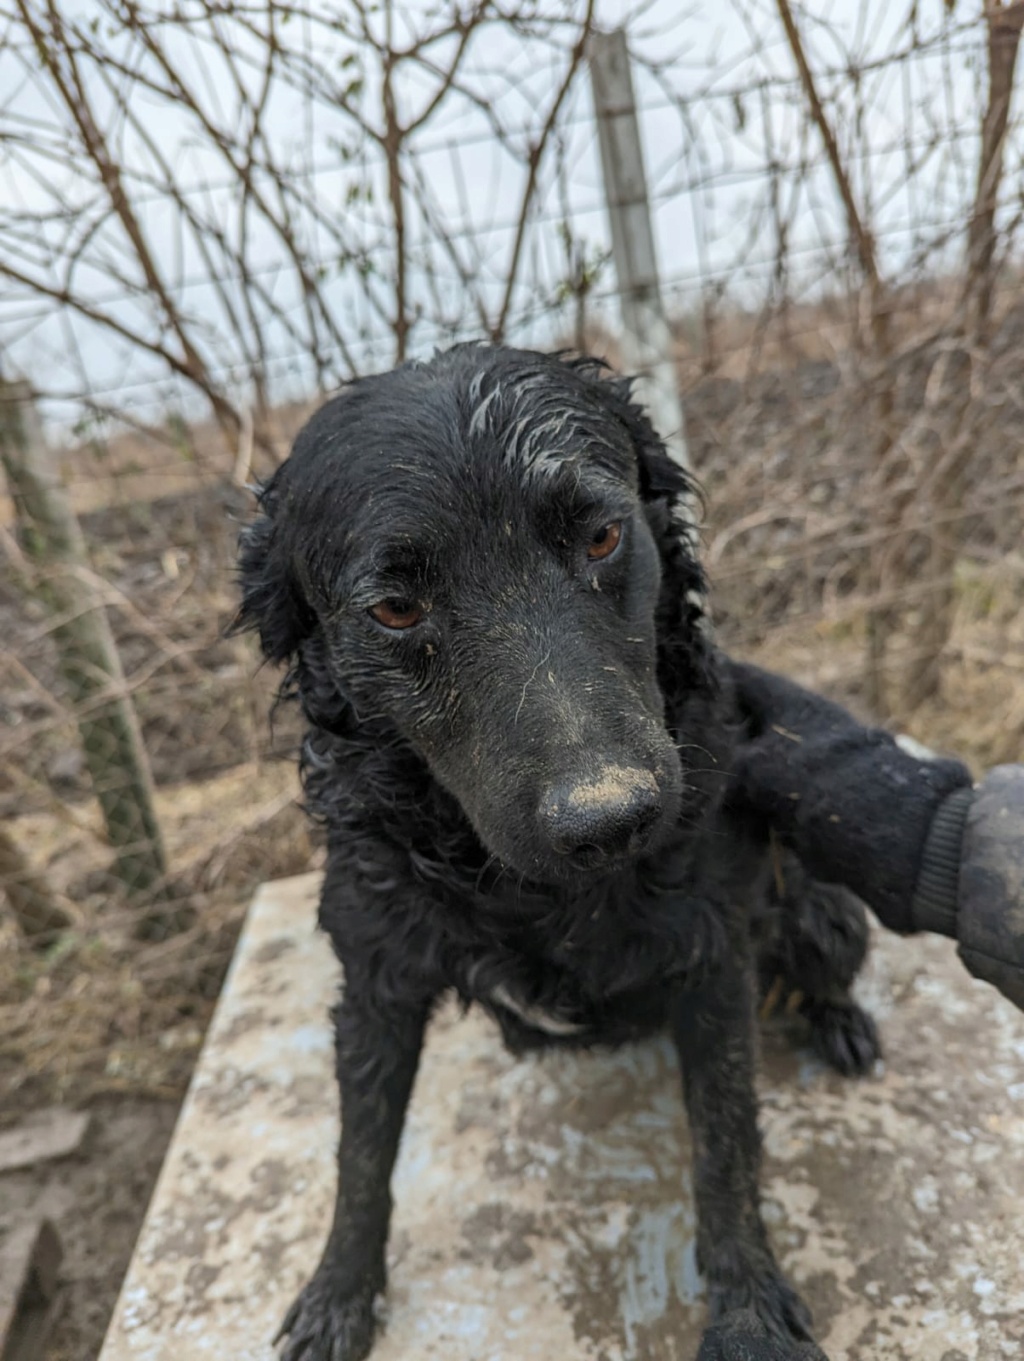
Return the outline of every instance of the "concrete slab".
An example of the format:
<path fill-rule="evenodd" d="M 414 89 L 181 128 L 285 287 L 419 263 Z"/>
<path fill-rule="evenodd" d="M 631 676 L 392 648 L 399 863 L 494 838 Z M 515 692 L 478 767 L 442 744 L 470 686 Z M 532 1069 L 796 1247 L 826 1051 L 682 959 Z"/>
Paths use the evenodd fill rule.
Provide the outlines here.
<path fill-rule="evenodd" d="M 432 1028 L 397 1169 L 387 1323 L 373 1361 L 688 1361 L 695 1353 L 704 1311 L 693 1252 L 688 1140 L 670 1048 L 657 1042 L 612 1054 L 511 1060 L 485 1017 L 447 1011 Z M 995 1361 L 1024 1354 L 1024 1019 L 984 985 L 972 983 L 945 942 L 879 937 L 862 995 L 880 1021 L 888 1056 L 883 1074 L 859 1083 L 844 1083 L 773 1031 L 764 1040 L 765 1210 L 781 1257 L 815 1311 L 818 1333 L 833 1361 Z M 266 885 L 255 900 L 101 1355 L 101 1361 L 271 1360 L 270 1340 L 293 1295 L 318 1261 L 332 1206 L 336 1112 L 326 1011 L 338 980 L 329 948 L 313 931 L 314 876 Z"/>

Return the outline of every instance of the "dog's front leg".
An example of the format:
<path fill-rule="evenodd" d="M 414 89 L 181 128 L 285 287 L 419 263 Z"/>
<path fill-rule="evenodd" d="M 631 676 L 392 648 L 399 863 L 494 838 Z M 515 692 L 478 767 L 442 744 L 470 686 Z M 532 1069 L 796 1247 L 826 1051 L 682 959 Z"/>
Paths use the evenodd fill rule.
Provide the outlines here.
<path fill-rule="evenodd" d="M 382 1009 L 371 996 L 350 986 L 334 1013 L 337 1073 L 341 1097 L 342 1129 L 338 1158 L 338 1189 L 332 1228 L 320 1265 L 289 1311 L 278 1337 L 289 1336 L 281 1361 L 361 1361 L 371 1349 L 374 1333 L 374 1301 L 386 1280 L 385 1253 L 391 1210 L 390 1179 L 419 1058 L 429 1006 Z"/>
<path fill-rule="evenodd" d="M 698 1220 L 698 1261 L 707 1281 L 712 1328 L 706 1343 L 717 1344 L 717 1335 L 738 1310 L 754 1315 L 763 1334 L 764 1358 L 807 1356 L 796 1345 L 809 1338 L 810 1315 L 801 1300 L 783 1276 L 770 1248 L 759 1207 L 760 1142 L 754 1081 L 754 976 L 741 944 L 734 942 L 732 957 L 701 987 L 681 993 L 672 1008 L 672 1029 L 682 1068 L 684 1092 L 694 1148 L 694 1181 Z M 762 1351 L 740 1349 L 735 1355 L 759 1361 Z M 701 1355 L 731 1357 L 731 1351 L 702 1350 Z"/>

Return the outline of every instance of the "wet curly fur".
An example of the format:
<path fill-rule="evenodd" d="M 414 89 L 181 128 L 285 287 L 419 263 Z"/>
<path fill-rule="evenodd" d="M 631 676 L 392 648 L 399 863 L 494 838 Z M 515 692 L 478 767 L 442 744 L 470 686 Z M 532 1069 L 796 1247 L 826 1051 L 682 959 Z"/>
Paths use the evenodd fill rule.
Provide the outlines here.
<path fill-rule="evenodd" d="M 873 1029 L 846 992 L 865 952 L 864 914 L 851 898 L 810 881 L 790 856 L 786 880 L 773 873 L 764 833 L 729 808 L 729 767 L 739 730 L 726 659 L 715 651 L 702 618 L 706 588 L 681 506 L 692 490 L 629 391 L 597 363 L 492 347 L 466 346 L 352 385 L 313 418 L 260 496 L 260 517 L 242 534 L 240 627 L 257 628 L 265 656 L 290 666 L 284 692 L 299 701 L 308 724 L 300 762 L 308 807 L 327 829 L 328 859 L 319 918 L 345 968 L 346 988 L 333 1014 L 343 1119 L 336 1214 L 322 1262 L 282 1325 L 285 1361 L 359 1361 L 372 1347 L 375 1295 L 384 1288 L 390 1176 L 427 1020 L 446 991 L 491 1013 L 511 1048 L 618 1043 L 667 1027 L 677 1044 L 694 1145 L 699 1257 L 708 1282 L 714 1355 L 729 1355 L 729 1318 L 742 1322 L 743 1356 L 821 1356 L 808 1340 L 809 1314 L 776 1265 L 759 1212 L 753 1021 L 759 983 L 797 989 L 822 1054 L 841 1071 L 862 1072 L 877 1054 Z"/>

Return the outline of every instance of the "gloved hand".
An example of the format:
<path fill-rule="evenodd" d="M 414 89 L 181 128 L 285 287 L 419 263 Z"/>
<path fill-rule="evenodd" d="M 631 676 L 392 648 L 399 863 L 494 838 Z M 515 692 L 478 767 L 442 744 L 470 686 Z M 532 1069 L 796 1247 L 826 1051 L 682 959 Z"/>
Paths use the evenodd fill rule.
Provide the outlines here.
<path fill-rule="evenodd" d="M 992 983 L 1024 1010 L 1024 766 L 998 766 L 973 790 L 967 768 L 957 761 L 913 755 L 886 731 L 864 727 L 842 708 L 770 672 L 722 658 L 725 683 L 732 686 L 743 725 L 729 798 L 732 805 L 770 826 L 819 880 L 844 884 L 868 903 L 886 927 L 901 932 L 928 930 L 958 939 L 962 960 L 973 975 Z"/>
<path fill-rule="evenodd" d="M 828 1361 L 821 1349 L 812 1341 L 780 1341 L 772 1337 L 752 1310 L 744 1309 L 731 1311 L 707 1329 L 703 1337 L 696 1361 Z"/>
<path fill-rule="evenodd" d="M 973 975 L 994 985 L 1017 1006 L 1024 1010 L 1024 765 L 1002 765 L 989 771 L 977 788 L 967 814 L 959 868 L 958 908 L 955 933 L 961 959 Z"/>

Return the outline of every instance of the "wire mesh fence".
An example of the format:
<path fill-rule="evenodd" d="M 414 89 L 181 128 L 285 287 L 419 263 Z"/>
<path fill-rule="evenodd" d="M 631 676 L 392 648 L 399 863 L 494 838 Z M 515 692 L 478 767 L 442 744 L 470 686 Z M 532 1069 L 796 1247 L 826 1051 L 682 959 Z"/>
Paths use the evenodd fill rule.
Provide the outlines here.
<path fill-rule="evenodd" d="M 0 869 L 8 912 L 0 918 L 8 1084 L 45 1074 L 160 1083 L 183 1070 L 172 1036 L 192 1033 L 217 985 L 244 893 L 257 878 L 304 868 L 313 852 L 285 755 L 297 740 L 293 715 L 266 722 L 276 678 L 257 668 L 249 643 L 222 635 L 234 607 L 234 538 L 251 505 L 244 484 L 277 464 L 306 414 L 345 379 L 464 338 L 586 349 L 621 359 L 621 282 L 614 273 L 588 68 L 592 33 L 623 16 L 586 0 L 425 5 L 53 2 L 0 1 L 0 369 L 6 417 L 31 394 L 59 497 L 81 530 L 75 553 L 53 555 L 10 470 L 0 530 L 8 567 L 1 585 Z M 1017 3 L 805 6 L 795 15 L 786 0 L 735 0 L 710 16 L 657 1 L 629 10 L 628 34 L 672 359 L 683 396 L 691 460 L 708 496 L 704 540 L 722 643 L 831 689 L 840 698 L 981 762 L 1019 758 L 1024 745 L 1024 558 L 1019 547 L 1024 476 L 1019 237 L 1024 140 L 1014 86 L 1024 7 Z M 108 651 L 90 651 L 74 621 L 103 617 Z"/>

